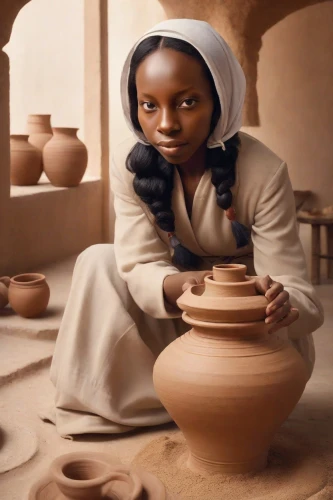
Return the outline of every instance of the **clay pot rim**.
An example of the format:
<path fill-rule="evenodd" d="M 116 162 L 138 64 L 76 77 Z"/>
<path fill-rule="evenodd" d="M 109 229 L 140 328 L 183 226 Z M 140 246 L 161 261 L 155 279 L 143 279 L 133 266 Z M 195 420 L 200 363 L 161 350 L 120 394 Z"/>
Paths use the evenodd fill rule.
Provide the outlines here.
<path fill-rule="evenodd" d="M 205 291 L 205 284 L 199 284 L 197 285 L 193 285 L 188 288 L 178 300 L 184 298 L 187 302 L 189 294 L 191 296 L 191 300 L 196 302 L 189 305 L 192 307 L 195 307 L 208 309 L 217 310 L 221 309 L 221 306 L 225 304 L 229 307 L 231 302 L 233 302 L 241 300 L 247 302 L 253 302 L 253 300 L 260 300 L 264 303 L 265 302 L 261 299 L 265 299 L 268 306 L 268 299 L 263 295 L 259 294 L 239 297 L 240 296 L 228 296 L 230 297 L 222 296 L 203 296 L 203 292 L 199 294 L 194 293 L 196 290 L 201 291 L 199 290 Z M 242 284 L 245 282 L 239 282 Z M 235 285 L 232 282 L 231 285 Z M 201 302 L 198 304 L 199 300 Z"/>
<path fill-rule="evenodd" d="M 266 333 L 271 327 L 271 325 L 265 323 L 264 319 L 256 321 L 249 322 L 229 323 L 223 323 L 208 321 L 200 320 L 192 318 L 188 313 L 184 311 L 182 315 L 183 321 L 195 327 L 202 327 L 211 329 L 222 330 L 220 331 L 229 330 L 235 330 L 235 337 L 238 332 L 242 334 L 242 330 L 246 330 L 246 334 L 252 335 L 252 329 L 256 329 L 255 333 L 259 334 L 263 331 Z"/>
<path fill-rule="evenodd" d="M 34 284 L 35 285 L 40 284 L 44 282 L 46 278 L 44 274 L 38 273 L 24 273 L 13 276 L 10 280 L 10 283 L 17 286 L 22 286 Z M 23 277 L 27 278 L 30 277 L 32 278 L 27 280 L 27 279 L 20 281 L 20 277 L 21 279 Z"/>
<path fill-rule="evenodd" d="M 109 481 L 113 480 L 115 475 L 122 476 L 126 476 L 126 471 L 119 470 L 118 465 L 111 462 L 110 457 L 105 454 L 96 452 L 87 452 L 83 453 L 79 452 L 75 452 L 71 453 L 65 454 L 54 459 L 51 465 L 51 474 L 55 482 L 61 483 L 64 486 L 74 486 L 89 487 L 98 486 Z M 78 461 L 81 462 L 99 463 L 104 465 L 109 466 L 110 470 L 96 478 L 84 480 L 78 479 L 71 479 L 64 474 L 63 469 L 67 466 Z M 111 470 L 117 467 L 117 471 Z"/>
<path fill-rule="evenodd" d="M 219 286 L 223 285 L 223 287 L 231 287 L 229 288 L 235 287 L 233 288 L 242 287 L 245 283 L 247 286 L 254 285 L 255 285 L 255 279 L 253 278 L 248 278 L 244 281 L 227 282 L 219 282 L 213 279 L 213 274 L 205 276 L 204 281 L 209 283 L 209 285 L 215 286 L 219 287 Z"/>
<path fill-rule="evenodd" d="M 177 301 L 177 304 L 180 309 L 188 313 L 191 318 L 196 318 L 202 321 L 210 321 L 214 323 L 226 322 L 230 324 L 235 323 L 239 323 L 238 317 L 235 317 L 235 313 L 244 315 L 241 322 L 248 322 L 264 320 L 266 317 L 266 310 L 268 301 L 263 295 L 259 295 L 244 297 L 223 297 L 197 296 L 192 293 L 192 287 L 199 287 L 204 288 L 204 285 L 195 285 L 187 289 Z"/>
<path fill-rule="evenodd" d="M 222 269 L 225 271 L 233 271 L 236 269 L 240 269 L 242 270 L 247 269 L 247 266 L 243 264 L 218 264 L 213 266 L 213 271 L 214 269 L 218 270 Z"/>
<path fill-rule="evenodd" d="M 80 129 L 77 127 L 51 127 L 53 132 L 64 132 L 68 131 L 72 132 L 76 132 Z"/>

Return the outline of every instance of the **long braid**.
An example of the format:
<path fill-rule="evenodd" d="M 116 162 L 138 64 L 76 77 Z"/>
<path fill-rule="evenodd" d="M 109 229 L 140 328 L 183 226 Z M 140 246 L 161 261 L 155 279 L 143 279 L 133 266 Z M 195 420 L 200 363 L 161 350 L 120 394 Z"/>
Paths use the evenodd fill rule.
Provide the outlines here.
<path fill-rule="evenodd" d="M 135 174 L 133 182 L 133 186 L 136 193 L 147 206 L 152 214 L 154 215 L 156 224 L 165 232 L 175 232 L 175 218 L 171 206 L 171 195 L 173 187 L 173 165 L 165 161 L 153 147 L 146 147 L 138 142 L 133 148 L 129 154 L 126 161 L 126 168 Z"/>
<path fill-rule="evenodd" d="M 227 217 L 231 220 L 232 230 L 236 241 L 237 249 L 248 244 L 250 235 L 248 228 L 241 224 L 235 220 L 235 213 L 232 204 L 233 198 L 231 188 L 234 184 L 236 179 L 236 164 L 238 156 L 240 144 L 239 134 L 237 133 L 225 142 L 225 151 L 220 148 L 213 148 L 208 150 L 207 156 L 208 166 L 212 172 L 212 182 L 216 189 L 216 200 L 219 207 L 226 211 Z"/>
<path fill-rule="evenodd" d="M 171 206 L 174 175 L 174 165 L 166 161 L 158 152 L 154 147 L 146 147 L 138 142 L 132 149 L 126 160 L 126 166 L 129 171 L 135 174 L 133 184 L 135 192 L 148 207 L 151 213 L 154 215 L 157 226 L 164 231 L 171 233 L 175 233 L 175 218 Z M 182 246 L 178 240 L 174 238 L 173 241 L 174 253 L 173 260 L 175 264 L 188 269 L 193 269 L 197 268 L 200 262 L 200 258 L 185 247 Z"/>

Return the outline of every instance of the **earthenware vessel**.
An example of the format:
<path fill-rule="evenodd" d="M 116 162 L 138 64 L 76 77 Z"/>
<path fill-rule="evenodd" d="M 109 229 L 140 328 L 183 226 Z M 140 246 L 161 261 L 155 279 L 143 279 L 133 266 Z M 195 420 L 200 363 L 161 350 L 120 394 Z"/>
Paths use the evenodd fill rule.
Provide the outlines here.
<path fill-rule="evenodd" d="M 178 306 L 184 310 L 183 320 L 192 326 L 191 330 L 173 342 L 161 353 L 156 362 L 153 375 L 155 388 L 162 403 L 184 434 L 189 448 L 188 467 L 194 471 L 204 474 L 211 473 L 223 473 L 232 474 L 254 472 L 266 467 L 269 446 L 275 433 L 294 408 L 302 394 L 308 377 L 305 364 L 299 353 L 279 334 L 268 334 L 269 325 L 264 323 L 267 301 L 264 296 L 256 295 L 255 282 L 245 276 L 246 267 L 239 265 L 214 266 L 212 275 L 205 278 L 205 285 L 194 285 L 178 299 Z"/>
<path fill-rule="evenodd" d="M 10 278 L 5 276 L 0 278 L 0 309 L 4 308 L 8 303 L 8 289 L 10 282 Z"/>
<path fill-rule="evenodd" d="M 36 317 L 43 313 L 46 309 L 50 298 L 50 290 L 44 275 L 37 273 L 27 273 L 14 276 L 10 280 L 9 291 L 8 296 L 10 305 L 15 312 L 21 316 L 27 318 L 31 318 Z"/>
<path fill-rule="evenodd" d="M 29 135 L 29 143 L 31 144 L 42 153 L 43 149 L 46 144 L 52 137 L 52 130 L 50 121 L 52 116 L 48 114 L 29 114 L 27 121 L 27 132 Z"/>
<path fill-rule="evenodd" d="M 16 185 L 20 186 L 33 185 L 37 184 L 42 172 L 42 157 L 40 152 L 28 142 L 28 135 L 19 134 L 21 135 L 10 135 L 10 181 L 11 185 Z"/>
<path fill-rule="evenodd" d="M 161 481 L 151 474 L 138 467 L 131 467 L 115 464 L 111 457 L 104 453 L 76 452 L 60 456 L 52 462 L 49 475 L 41 479 L 30 491 L 28 500 L 131 500 L 172 500 Z"/>
<path fill-rule="evenodd" d="M 88 155 L 86 146 L 81 142 L 77 136 L 77 128 L 68 128 L 53 128 L 53 136 L 50 141 L 46 144 L 43 150 L 43 156 L 44 170 L 48 178 L 53 185 L 59 187 L 73 187 L 78 186 L 82 179 L 87 166 Z"/>

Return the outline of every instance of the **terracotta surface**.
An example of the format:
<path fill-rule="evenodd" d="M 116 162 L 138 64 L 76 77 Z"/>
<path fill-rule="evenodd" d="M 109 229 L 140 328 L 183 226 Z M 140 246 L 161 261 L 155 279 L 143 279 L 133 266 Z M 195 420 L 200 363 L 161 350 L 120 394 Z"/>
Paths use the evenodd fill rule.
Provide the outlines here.
<path fill-rule="evenodd" d="M 55 186 L 60 187 L 75 187 L 80 183 L 87 167 L 88 155 L 86 146 L 78 139 L 77 134 L 78 128 L 64 128 L 58 127 L 53 129 L 53 136 L 44 148 L 43 153 L 44 170 L 51 183 Z"/>
<path fill-rule="evenodd" d="M 27 132 L 29 135 L 29 142 L 37 149 L 42 153 L 43 149 L 46 144 L 52 137 L 51 119 L 51 115 L 29 114 L 27 121 Z"/>
<path fill-rule="evenodd" d="M 106 454 L 95 452 L 86 453 L 71 453 L 60 456 L 53 461 L 50 467 L 50 474 L 35 484 L 30 491 L 28 500 L 74 500 L 171 500 L 162 482 L 151 474 L 138 467 L 133 468 L 121 465 L 115 465 L 113 458 Z"/>
<path fill-rule="evenodd" d="M 27 274 L 22 274 L 12 277 L 10 281 L 8 298 L 11 306 L 14 311 L 21 316 L 28 318 L 33 318 L 42 314 L 47 308 L 50 296 L 50 290 L 44 275 L 37 273 L 25 273 Z"/>
<path fill-rule="evenodd" d="M 41 153 L 33 146 L 28 141 L 28 135 L 22 135 L 11 135 L 10 140 L 11 155 L 10 176 L 10 181 L 12 185 L 17 185 L 21 186 L 37 184 L 42 172 L 42 160 Z"/>
<path fill-rule="evenodd" d="M 10 281 L 10 278 L 5 276 L 0 278 L 0 309 L 4 308 L 8 303 L 8 289 Z"/>
<path fill-rule="evenodd" d="M 307 380 L 306 367 L 301 357 L 291 345 L 277 335 L 269 335 L 263 314 L 267 300 L 262 296 L 243 296 L 242 288 L 250 294 L 255 292 L 250 281 L 245 278 L 246 267 L 241 265 L 221 265 L 213 268 L 213 275 L 206 278 L 206 284 L 215 279 L 228 281 L 217 281 L 203 293 L 202 286 L 196 295 L 197 286 L 193 286 L 185 292 L 178 302 L 179 307 L 184 310 L 183 320 L 193 326 L 191 330 L 170 344 L 157 359 L 154 369 L 154 386 L 163 404 L 186 438 L 190 453 L 187 463 L 190 469 L 204 474 L 217 472 L 231 474 L 255 472 L 266 466 L 269 447 L 276 432 L 292 411 L 302 394 Z M 248 302 L 253 299 L 264 301 L 261 311 L 257 304 Z M 250 318 L 252 309 L 256 313 Z M 214 288 L 220 289 L 220 293 L 215 292 Z"/>

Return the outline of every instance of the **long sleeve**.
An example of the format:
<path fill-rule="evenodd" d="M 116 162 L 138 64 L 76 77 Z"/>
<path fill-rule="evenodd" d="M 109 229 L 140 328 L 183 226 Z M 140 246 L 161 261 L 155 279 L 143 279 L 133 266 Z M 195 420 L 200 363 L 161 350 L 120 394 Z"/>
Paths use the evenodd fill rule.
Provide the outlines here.
<path fill-rule="evenodd" d="M 115 239 L 114 244 L 116 260 L 119 274 L 126 283 L 133 298 L 142 311 L 156 318 L 173 318 L 181 316 L 181 311 L 166 304 L 163 293 L 163 282 L 166 276 L 180 272 L 177 268 L 172 265 L 169 249 L 159 236 L 153 224 L 141 206 L 133 190 L 129 173 L 125 171 L 125 165 L 118 166 L 113 162 L 110 174 L 111 188 L 114 195 L 114 205 L 116 217 L 115 228 Z"/>
<path fill-rule="evenodd" d="M 298 308 L 301 317 L 288 328 L 289 338 L 295 340 L 311 333 L 321 326 L 324 318 L 323 309 L 314 289 L 308 280 L 304 252 L 298 235 L 295 210 L 294 196 L 286 164 L 282 163 L 265 189 L 258 203 L 252 232 L 255 271 L 259 276 L 269 274 L 273 280 L 281 282 L 289 293 L 292 306 Z"/>

